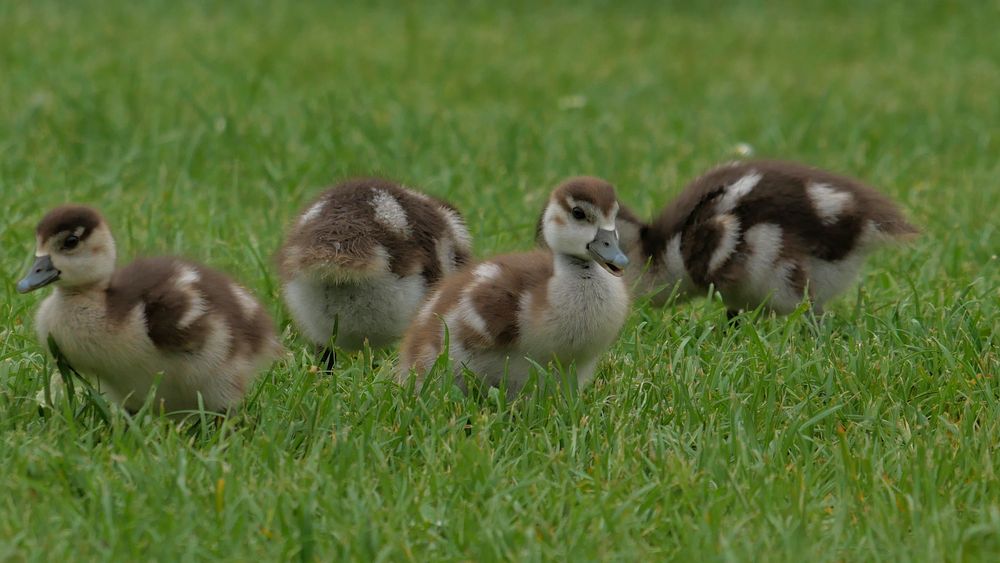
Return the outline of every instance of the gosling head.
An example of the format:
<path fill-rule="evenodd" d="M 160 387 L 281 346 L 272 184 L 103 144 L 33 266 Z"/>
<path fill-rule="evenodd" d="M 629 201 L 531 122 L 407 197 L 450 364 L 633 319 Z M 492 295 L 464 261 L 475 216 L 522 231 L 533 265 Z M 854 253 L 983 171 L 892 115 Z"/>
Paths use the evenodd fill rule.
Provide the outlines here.
<path fill-rule="evenodd" d="M 616 224 L 619 207 L 614 187 L 606 181 L 591 177 L 578 177 L 567 180 L 553 191 L 543 216 L 542 234 L 547 245 L 554 252 L 596 262 L 615 276 L 622 276 L 629 261 L 620 248 Z"/>
<path fill-rule="evenodd" d="M 71 290 L 106 284 L 114 272 L 116 256 L 115 244 L 109 229 L 102 216 L 94 209 L 78 205 L 66 205 L 55 208 L 45 215 L 36 228 L 36 245 L 35 260 L 26 276 L 18 282 L 16 288 L 19 293 L 26 293 L 53 284 Z"/>

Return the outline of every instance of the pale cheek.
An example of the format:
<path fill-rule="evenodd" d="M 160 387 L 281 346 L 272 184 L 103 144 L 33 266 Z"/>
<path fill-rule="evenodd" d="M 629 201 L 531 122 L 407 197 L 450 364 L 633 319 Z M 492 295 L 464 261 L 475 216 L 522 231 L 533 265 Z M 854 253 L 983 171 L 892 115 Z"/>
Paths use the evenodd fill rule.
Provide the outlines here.
<path fill-rule="evenodd" d="M 63 257 L 59 255 L 55 254 L 49 254 L 51 262 L 55 268 L 61 271 L 65 271 L 71 264 Z"/>
<path fill-rule="evenodd" d="M 53 264 L 62 272 L 64 278 L 76 278 L 87 275 L 88 268 L 88 262 L 78 255 L 60 256 L 58 260 L 53 260 Z"/>
<path fill-rule="evenodd" d="M 590 224 L 585 224 L 573 219 L 566 219 L 562 224 L 558 224 L 550 217 L 545 224 L 545 237 L 555 251 L 560 252 L 578 254 L 586 251 L 586 245 L 596 236 L 596 227 Z"/>
<path fill-rule="evenodd" d="M 597 229 L 591 225 L 582 225 L 573 230 L 573 239 L 579 244 L 586 245 L 594 239 L 597 233 Z"/>
<path fill-rule="evenodd" d="M 594 238 L 589 229 L 578 227 L 567 229 L 560 233 L 560 242 L 569 250 L 578 251 L 584 249 L 586 245 Z"/>
<path fill-rule="evenodd" d="M 57 268 L 63 273 L 63 277 L 78 277 L 82 272 L 81 265 L 75 260 L 63 260 L 61 264 L 57 264 Z"/>

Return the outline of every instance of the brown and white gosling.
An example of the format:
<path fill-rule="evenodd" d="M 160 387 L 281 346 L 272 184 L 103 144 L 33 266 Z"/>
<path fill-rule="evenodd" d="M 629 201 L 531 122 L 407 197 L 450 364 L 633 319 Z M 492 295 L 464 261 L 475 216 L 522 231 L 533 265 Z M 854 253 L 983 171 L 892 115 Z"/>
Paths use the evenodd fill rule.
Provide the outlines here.
<path fill-rule="evenodd" d="M 413 372 L 418 388 L 445 345 L 447 327 L 448 351 L 458 384 L 464 388 L 462 369 L 468 369 L 487 385 L 497 387 L 506 376 L 508 392 L 513 395 L 521 389 L 529 376 L 532 361 L 543 365 L 555 359 L 564 368 L 575 364 L 577 384 L 582 388 L 592 379 L 598 359 L 617 337 L 629 311 L 630 300 L 622 275 L 629 261 L 619 248 L 615 222 L 619 207 L 612 184 L 594 177 L 572 178 L 555 189 L 544 212 L 542 232 L 549 249 L 494 257 L 446 278 L 428 300 L 407 331 L 400 351 L 399 381 L 404 382 Z"/>
<path fill-rule="evenodd" d="M 160 380 L 155 393 L 156 407 L 169 412 L 199 408 L 199 396 L 207 410 L 222 412 L 237 406 L 260 371 L 270 365 L 281 350 L 269 315 L 248 291 L 219 272 L 179 258 L 161 257 L 137 260 L 116 271 L 116 246 L 108 225 L 97 211 L 86 206 L 70 205 L 55 208 L 43 217 L 36 229 L 36 258 L 30 271 L 17 285 L 17 292 L 26 293 L 52 284 L 54 292 L 42 302 L 36 317 L 36 330 L 43 347 L 51 336 L 71 366 L 94 383 L 113 400 L 133 411 L 140 409 L 155 381 Z"/>
<path fill-rule="evenodd" d="M 289 230 L 277 257 L 283 285 L 283 297 L 296 324 L 305 337 L 323 349 L 329 344 L 336 326 L 336 346 L 349 350 L 359 350 L 367 340 L 373 348 L 389 345 L 400 338 L 428 292 L 440 279 L 466 263 L 471 257 L 471 237 L 459 212 L 446 202 L 382 179 L 363 178 L 348 181 L 324 192 L 299 215 Z M 334 361 L 333 351 L 326 348 L 324 354 L 328 367 Z"/>
<path fill-rule="evenodd" d="M 807 297 L 815 313 L 822 313 L 824 305 L 855 282 L 867 255 L 884 244 L 914 237 L 918 232 L 891 200 L 858 180 L 792 162 L 762 160 L 738 162 L 715 168 L 693 181 L 648 225 L 626 210 L 619 214 L 618 224 L 623 248 L 633 262 L 626 277 L 640 293 L 653 295 L 653 302 L 661 306 L 676 288 L 679 299 L 705 293 L 711 284 L 720 292 L 731 318 L 740 311 L 755 309 L 761 305 L 780 314 L 789 314 Z"/>

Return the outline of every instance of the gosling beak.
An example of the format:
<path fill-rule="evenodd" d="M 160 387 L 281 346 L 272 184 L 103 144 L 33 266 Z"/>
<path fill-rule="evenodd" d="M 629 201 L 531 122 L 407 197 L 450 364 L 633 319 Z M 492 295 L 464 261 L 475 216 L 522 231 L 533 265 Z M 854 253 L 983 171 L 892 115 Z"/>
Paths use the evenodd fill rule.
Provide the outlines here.
<path fill-rule="evenodd" d="M 16 290 L 20 293 L 26 293 L 38 289 L 58 280 L 61 272 L 55 268 L 49 255 L 45 255 L 36 257 L 35 261 L 27 275 L 17 283 Z"/>
<path fill-rule="evenodd" d="M 629 262 L 627 257 L 621 250 L 619 246 L 617 231 L 610 229 L 599 229 L 597 234 L 593 240 L 586 246 L 592 258 L 613 275 L 620 278 Z"/>

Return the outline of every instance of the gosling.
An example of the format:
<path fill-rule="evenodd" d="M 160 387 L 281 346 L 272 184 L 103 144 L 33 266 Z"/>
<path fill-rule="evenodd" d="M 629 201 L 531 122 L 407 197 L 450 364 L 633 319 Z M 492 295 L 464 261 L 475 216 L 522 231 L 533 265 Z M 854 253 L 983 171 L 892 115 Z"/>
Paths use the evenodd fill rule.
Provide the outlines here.
<path fill-rule="evenodd" d="M 323 358 L 329 369 L 336 358 L 329 344 L 350 351 L 361 349 L 366 341 L 373 347 L 388 346 L 400 338 L 428 292 L 440 279 L 468 262 L 471 256 L 471 236 L 459 212 L 447 202 L 381 179 L 363 178 L 348 181 L 324 192 L 300 214 L 291 227 L 278 254 L 284 300 L 299 331 L 323 351 Z"/>
<path fill-rule="evenodd" d="M 432 365 L 445 348 L 445 340 L 458 386 L 467 389 L 461 372 L 468 370 L 487 386 L 500 386 L 505 377 L 509 396 L 517 394 L 527 382 L 533 362 L 543 365 L 551 361 L 566 368 L 575 366 L 577 388 L 583 388 L 592 380 L 599 358 L 615 340 L 629 312 L 630 300 L 622 275 L 629 261 L 619 248 L 615 222 L 619 207 L 613 186 L 602 179 L 581 177 L 568 180 L 554 190 L 544 213 L 542 231 L 549 250 L 497 256 L 446 278 L 424 306 L 405 334 L 401 348 L 398 380 L 404 382 L 414 373 L 418 389 Z"/>
<path fill-rule="evenodd" d="M 190 411 L 202 405 L 209 411 L 226 412 L 239 404 L 259 372 L 267 368 L 281 352 L 271 319 L 259 302 L 244 288 L 213 269 L 178 258 L 160 257 L 138 260 L 116 271 L 116 244 L 106 221 L 97 210 L 76 204 L 54 208 L 37 224 L 35 261 L 28 274 L 16 284 L 18 293 L 27 293 L 52 284 L 54 292 L 43 301 L 36 316 L 37 335 L 43 346 L 51 337 L 72 368 L 90 380 L 111 399 L 133 412 L 140 410 L 156 381 L 155 405 L 167 412 Z"/>

